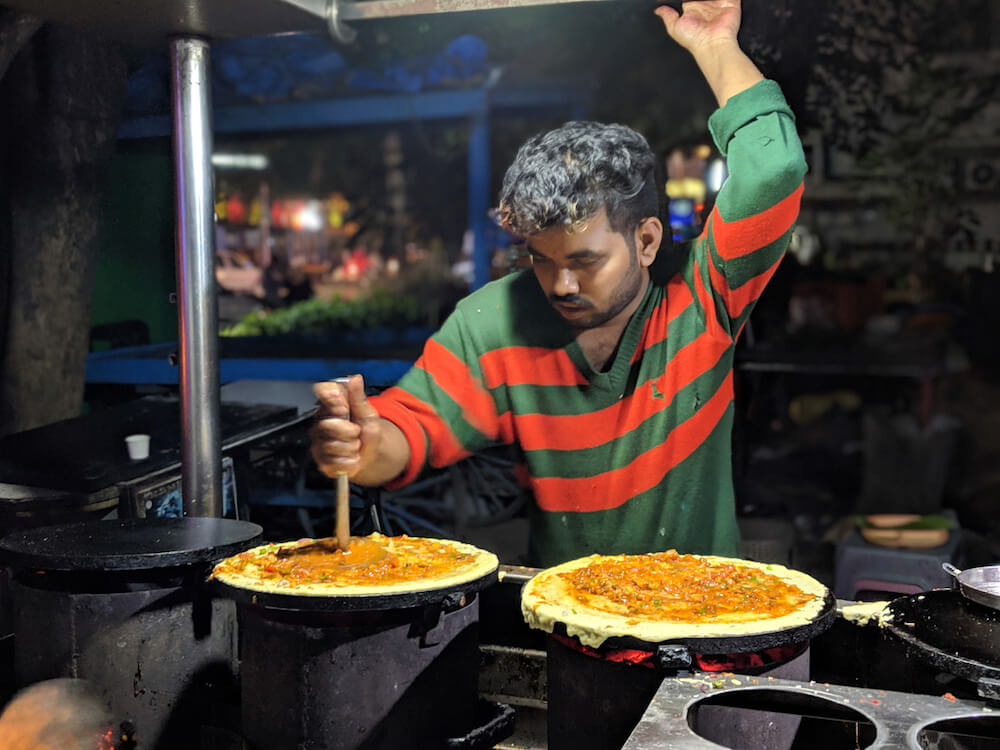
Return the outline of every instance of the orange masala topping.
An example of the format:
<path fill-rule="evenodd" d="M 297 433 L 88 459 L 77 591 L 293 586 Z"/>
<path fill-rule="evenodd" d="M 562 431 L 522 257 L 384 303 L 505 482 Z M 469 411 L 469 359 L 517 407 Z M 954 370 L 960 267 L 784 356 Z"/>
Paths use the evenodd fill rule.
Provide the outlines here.
<path fill-rule="evenodd" d="M 786 582 L 760 568 L 725 563 L 713 564 L 701 558 L 671 550 L 659 553 L 605 558 L 584 567 L 559 574 L 568 585 L 571 596 L 588 607 L 601 609 L 601 599 L 626 608 L 630 614 L 654 616 L 658 619 L 691 621 L 719 618 L 731 613 L 754 614 L 774 618 L 791 613 L 813 598 L 794 585 Z"/>
<path fill-rule="evenodd" d="M 277 556 L 278 545 L 267 545 L 241 553 L 220 563 L 213 572 L 213 577 L 235 573 L 246 573 L 261 581 L 269 581 L 281 586 L 320 583 L 334 583 L 340 585 L 384 583 L 418 580 L 458 571 L 476 561 L 476 555 L 460 551 L 434 540 L 401 536 L 384 540 L 384 555 L 369 555 L 367 559 L 360 559 L 353 546 L 347 551 L 318 549 L 287 557 Z"/>

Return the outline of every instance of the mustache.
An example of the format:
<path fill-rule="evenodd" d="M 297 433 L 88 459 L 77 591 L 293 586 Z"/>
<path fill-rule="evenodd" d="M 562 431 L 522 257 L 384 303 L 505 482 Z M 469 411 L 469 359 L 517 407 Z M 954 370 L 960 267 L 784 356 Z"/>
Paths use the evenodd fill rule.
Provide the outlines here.
<path fill-rule="evenodd" d="M 589 301 L 582 297 L 577 295 L 567 295 L 561 296 L 552 294 L 554 295 L 549 295 L 550 302 L 581 307 L 592 307 L 592 305 Z"/>

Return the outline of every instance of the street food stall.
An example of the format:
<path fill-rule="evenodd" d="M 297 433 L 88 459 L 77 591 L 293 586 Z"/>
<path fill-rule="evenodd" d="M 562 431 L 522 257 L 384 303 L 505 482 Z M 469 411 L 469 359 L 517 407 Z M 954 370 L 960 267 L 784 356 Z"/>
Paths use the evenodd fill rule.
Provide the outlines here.
<path fill-rule="evenodd" d="M 226 429 L 226 410 L 220 407 L 220 362 L 214 294 L 211 172 L 212 116 L 207 70 L 211 38 L 326 28 L 339 40 L 350 39 L 352 22 L 425 13 L 481 10 L 584 0 L 343 0 L 237 3 L 227 0 L 136 5 L 19 0 L 11 4 L 53 19 L 149 42 L 170 37 L 177 200 L 177 262 L 180 285 L 179 401 L 182 519 L 113 519 L 26 529 L 0 540 L 0 553 L 12 572 L 18 676 L 26 683 L 58 675 L 87 678 L 110 700 L 112 717 L 106 747 L 175 747 L 186 737 L 190 746 L 340 748 L 462 747 L 601 748 L 718 747 L 705 737 L 739 736 L 743 747 L 767 747 L 773 728 L 798 718 L 812 730 L 810 747 L 928 747 L 942 735 L 961 736 L 983 748 L 999 739 L 1000 623 L 995 592 L 986 606 L 954 591 L 904 597 L 890 604 L 892 619 L 865 617 L 823 588 L 817 609 L 800 625 L 745 635 L 651 639 L 615 637 L 589 647 L 558 619 L 547 635 L 526 627 L 518 605 L 519 591 L 539 571 L 496 566 L 459 584 L 361 598 L 231 590 L 204 582 L 211 562 L 247 551 L 260 541 L 260 528 L 225 516 L 222 452 L 241 437 Z M 547 738 L 507 740 L 518 719 L 547 712 Z M 24 459 L 35 472 L 17 484 L 45 482 L 47 464 Z M 719 710 L 758 713 L 756 721 L 731 724 Z M 108 499 L 100 492 L 80 498 L 85 509 Z M 112 485 L 148 478 L 132 470 Z M 295 422 L 301 414 L 264 415 Z"/>

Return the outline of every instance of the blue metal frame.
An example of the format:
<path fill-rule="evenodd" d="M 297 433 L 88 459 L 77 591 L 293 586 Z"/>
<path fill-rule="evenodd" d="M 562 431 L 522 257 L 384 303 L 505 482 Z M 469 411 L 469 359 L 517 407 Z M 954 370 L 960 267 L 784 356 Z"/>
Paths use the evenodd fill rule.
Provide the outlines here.
<path fill-rule="evenodd" d="M 369 385 L 383 387 L 394 384 L 413 364 L 411 360 L 332 358 L 241 358 L 220 358 L 220 380 L 224 383 L 247 379 L 254 380 L 294 380 L 308 382 L 318 382 L 342 374 L 361 373 Z M 91 353 L 87 356 L 85 382 L 137 385 L 178 385 L 178 368 L 171 360 L 171 356 L 176 350 L 176 343 L 170 342 Z"/>
<path fill-rule="evenodd" d="M 467 218 L 474 240 L 473 259 L 474 267 L 473 290 L 482 286 L 490 280 L 490 240 L 493 233 L 488 216 L 490 205 L 490 116 L 502 110 L 566 113 L 572 118 L 580 118 L 586 110 L 588 99 L 585 92 L 555 87 L 537 87 L 508 90 L 487 87 L 480 88 L 325 100 L 279 102 L 256 106 L 244 105 L 217 108 L 213 114 L 214 133 L 243 133 L 346 126 L 434 119 L 465 118 L 469 119 Z M 171 132 L 170 116 L 133 117 L 120 125 L 118 137 L 124 139 L 168 136 Z"/>
<path fill-rule="evenodd" d="M 473 233 L 473 275 L 472 288 L 476 289 L 484 285 L 490 280 L 491 259 L 489 236 L 489 193 L 490 171 L 489 136 L 489 113 L 485 100 L 480 108 L 475 110 L 471 117 L 467 164 L 468 179 L 467 216 L 467 226 Z"/>
<path fill-rule="evenodd" d="M 393 95 L 220 107 L 213 114 L 214 133 L 246 133 L 467 117 L 470 129 L 467 165 L 468 183 L 467 220 L 474 237 L 474 289 L 483 285 L 490 279 L 490 245 L 496 231 L 488 216 L 490 204 L 490 116 L 503 111 L 563 114 L 575 119 L 584 116 L 588 103 L 587 92 L 556 87 L 535 87 L 508 89 L 486 86 L 478 88 Z M 224 358 L 220 358 L 220 378 L 223 383 L 244 379 L 318 381 L 341 374 L 360 373 L 371 386 L 393 385 L 413 364 L 408 360 L 329 358 L 284 358 L 280 357 Z M 86 383 L 177 385 L 178 371 L 171 358 L 178 346 L 171 342 L 90 353 L 87 358 Z M 120 126 L 118 138 L 127 139 L 170 136 L 172 124 L 169 116 L 132 117 Z"/>

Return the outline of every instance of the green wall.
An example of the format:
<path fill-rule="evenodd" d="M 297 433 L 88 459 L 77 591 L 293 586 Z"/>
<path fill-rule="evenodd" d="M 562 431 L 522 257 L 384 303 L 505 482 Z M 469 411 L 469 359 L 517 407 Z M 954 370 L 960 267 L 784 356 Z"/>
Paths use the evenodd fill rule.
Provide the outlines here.
<path fill-rule="evenodd" d="M 152 343 L 177 340 L 177 310 L 168 297 L 176 288 L 174 240 L 172 161 L 169 139 L 158 139 L 140 142 L 121 142 L 111 163 L 107 178 L 101 229 L 101 239 L 92 308 L 92 325 L 138 319 L 147 323 Z"/>

